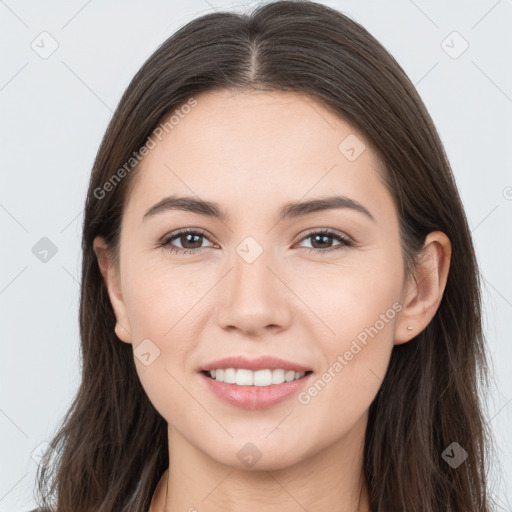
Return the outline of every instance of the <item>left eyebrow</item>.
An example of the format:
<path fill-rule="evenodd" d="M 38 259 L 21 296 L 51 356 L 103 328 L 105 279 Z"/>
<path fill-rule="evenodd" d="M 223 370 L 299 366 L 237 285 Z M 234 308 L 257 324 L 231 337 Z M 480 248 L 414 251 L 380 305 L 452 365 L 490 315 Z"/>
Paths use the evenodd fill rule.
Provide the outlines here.
<path fill-rule="evenodd" d="M 279 220 L 283 220 L 287 218 L 291 218 L 316 212 L 332 209 L 351 209 L 363 214 L 375 222 L 375 219 L 368 209 L 355 200 L 352 199 L 345 196 L 333 196 L 301 202 L 290 202 L 285 204 L 281 210 L 279 217 Z"/>
<path fill-rule="evenodd" d="M 283 220 L 322 211 L 333 209 L 351 209 L 363 214 L 375 222 L 375 219 L 368 209 L 356 201 L 345 196 L 331 196 L 307 201 L 297 202 L 292 201 L 284 204 L 279 212 L 278 219 Z M 180 210 L 195 213 L 225 221 L 229 221 L 229 215 L 216 202 L 201 200 L 191 196 L 179 196 L 173 195 L 163 199 L 148 209 L 143 217 L 143 222 L 159 213 L 170 210 Z"/>

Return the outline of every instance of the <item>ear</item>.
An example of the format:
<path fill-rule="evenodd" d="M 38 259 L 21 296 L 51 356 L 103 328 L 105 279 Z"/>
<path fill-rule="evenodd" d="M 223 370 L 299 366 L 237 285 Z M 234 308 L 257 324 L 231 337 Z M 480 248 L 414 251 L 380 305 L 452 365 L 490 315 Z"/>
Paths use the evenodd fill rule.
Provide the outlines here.
<path fill-rule="evenodd" d="M 93 248 L 97 258 L 100 270 L 105 282 L 116 319 L 115 333 L 119 339 L 127 343 L 132 343 L 131 329 L 122 295 L 120 283 L 120 274 L 118 266 L 112 261 L 112 257 L 108 250 L 108 246 L 103 237 L 97 236 L 93 242 Z"/>
<path fill-rule="evenodd" d="M 395 344 L 402 344 L 413 338 L 427 326 L 434 316 L 442 299 L 448 277 L 451 255 L 451 244 L 447 236 L 439 231 L 429 233 L 425 240 L 421 259 L 416 268 L 417 273 L 415 278 L 411 277 L 405 287 L 402 299 L 403 307 L 396 325 L 395 336 Z"/>

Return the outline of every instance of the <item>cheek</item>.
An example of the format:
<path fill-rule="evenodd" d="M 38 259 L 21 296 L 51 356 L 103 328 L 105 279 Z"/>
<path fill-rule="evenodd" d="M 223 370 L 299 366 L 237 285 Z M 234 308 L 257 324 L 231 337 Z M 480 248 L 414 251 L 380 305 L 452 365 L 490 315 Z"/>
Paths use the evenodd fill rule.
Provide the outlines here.
<path fill-rule="evenodd" d="M 160 414 L 170 423 L 174 423 L 176 418 L 193 416 L 197 414 L 199 422 L 201 411 L 190 411 L 190 398 L 184 391 L 185 378 L 184 373 L 190 368 L 190 354 L 196 350 L 203 328 L 202 317 L 199 313 L 201 306 L 200 298 L 205 295 L 214 283 L 209 281 L 206 275 L 199 276 L 192 268 L 186 269 L 154 263 L 151 259 L 142 257 L 125 262 L 123 273 L 123 296 L 132 334 L 135 365 L 142 385 L 149 399 Z M 152 362 L 147 366 L 139 356 L 143 346 L 148 348 Z"/>
<path fill-rule="evenodd" d="M 136 340 L 147 337 L 161 340 L 171 338 L 175 330 L 180 328 L 183 323 L 189 323 L 190 317 L 194 317 L 194 308 L 199 300 L 208 290 L 207 276 L 193 271 L 191 267 L 187 268 L 163 263 L 161 258 L 150 258 L 142 256 L 127 262 L 124 274 L 123 295 L 129 320 Z"/>
<path fill-rule="evenodd" d="M 309 386 L 297 396 L 301 414 L 305 421 L 310 424 L 310 429 L 331 433 L 333 441 L 341 433 L 350 431 L 358 420 L 363 417 L 373 401 L 381 385 L 387 369 L 393 346 L 394 318 L 395 309 L 390 309 L 387 318 L 388 323 L 382 320 L 361 328 L 353 318 L 350 325 L 339 325 L 340 334 L 330 343 L 325 342 L 321 349 L 326 360 L 323 366 L 312 379 Z M 353 337 L 350 333 L 356 333 Z"/>
<path fill-rule="evenodd" d="M 316 336 L 318 356 L 323 365 L 310 385 L 298 398 L 299 403 L 314 417 L 316 425 L 323 424 L 338 428 L 344 424 L 347 428 L 368 409 L 379 389 L 385 375 L 394 344 L 395 325 L 403 304 L 399 302 L 401 286 L 401 266 L 394 259 L 382 260 L 371 265 L 338 269 L 325 278 L 313 281 L 316 286 L 308 286 L 308 304 L 322 323 L 315 322 L 314 332 L 324 331 L 321 336 Z"/>
<path fill-rule="evenodd" d="M 308 306 L 305 317 L 316 321 L 314 328 L 312 322 L 308 321 L 316 331 L 316 340 L 323 345 L 322 352 L 329 354 L 334 350 L 342 350 L 348 342 L 360 334 L 364 338 L 365 329 L 376 325 L 381 339 L 388 337 L 392 334 L 391 321 L 395 319 L 402 306 L 395 303 L 401 298 L 402 280 L 402 271 L 400 256 L 393 251 L 387 252 L 374 250 L 369 254 L 355 254 L 336 264 L 319 265 L 315 268 L 311 264 L 296 268 L 286 278 L 294 291 Z"/>

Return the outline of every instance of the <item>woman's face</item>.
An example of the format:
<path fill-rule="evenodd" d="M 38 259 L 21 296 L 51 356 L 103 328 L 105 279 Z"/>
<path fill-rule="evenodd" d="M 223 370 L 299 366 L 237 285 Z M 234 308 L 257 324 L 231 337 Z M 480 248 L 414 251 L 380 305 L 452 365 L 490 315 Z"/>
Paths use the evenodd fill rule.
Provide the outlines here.
<path fill-rule="evenodd" d="M 222 90 L 199 95 L 195 106 L 175 119 L 168 134 L 161 129 L 134 180 L 122 219 L 118 283 L 108 287 L 119 324 L 115 329 L 120 339 L 133 345 L 137 370 L 147 395 L 174 433 L 202 453 L 228 466 L 243 468 L 259 457 L 257 468 L 285 468 L 365 430 L 368 409 L 382 383 L 400 324 L 399 313 L 405 300 L 404 275 L 397 216 L 391 195 L 381 181 L 383 166 L 358 131 L 310 98 L 288 93 L 235 93 Z M 290 368 L 312 371 L 292 383 L 277 384 L 286 363 L 263 361 L 259 373 L 224 371 L 225 379 L 256 379 L 259 385 L 249 387 L 213 380 L 202 371 L 207 367 L 249 369 L 245 360 L 223 364 L 214 361 L 236 355 L 251 361 L 266 355 L 287 361 Z M 151 209 L 169 196 L 217 204 L 221 218 L 208 208 L 173 208 L 170 202 Z M 328 208 L 300 208 L 300 204 L 338 196 L 347 198 Z M 171 238 L 184 227 L 195 233 Z M 276 384 L 266 385 L 273 376 Z"/>

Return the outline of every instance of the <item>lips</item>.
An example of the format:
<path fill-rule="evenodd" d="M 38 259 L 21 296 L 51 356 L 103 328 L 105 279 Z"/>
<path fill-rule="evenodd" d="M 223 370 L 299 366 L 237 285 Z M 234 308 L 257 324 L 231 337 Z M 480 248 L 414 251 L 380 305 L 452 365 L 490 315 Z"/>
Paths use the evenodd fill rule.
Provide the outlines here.
<path fill-rule="evenodd" d="M 310 368 L 298 363 L 272 356 L 260 356 L 253 359 L 243 355 L 238 355 L 215 360 L 198 369 L 200 381 L 206 388 L 224 402 L 242 409 L 265 409 L 275 406 L 281 402 L 291 398 L 307 385 L 311 380 L 313 372 Z M 265 374 L 272 372 L 280 373 L 284 371 L 288 373 L 295 372 L 297 378 L 293 380 L 282 382 L 282 379 L 278 379 L 276 384 L 262 381 L 253 383 L 256 385 L 244 385 L 245 381 L 238 384 L 234 383 L 228 383 L 212 378 L 211 373 L 220 371 L 224 373 L 227 369 L 231 374 L 235 368 L 238 380 L 238 373 L 246 373 L 249 369 L 253 372 Z"/>
<path fill-rule="evenodd" d="M 271 408 L 286 400 L 290 399 L 301 391 L 310 382 L 313 375 L 312 373 L 307 373 L 299 379 L 288 382 L 263 387 L 253 386 L 240 386 L 218 381 L 206 375 L 205 372 L 199 372 L 200 382 L 220 400 L 238 408 L 253 410 Z"/>
<path fill-rule="evenodd" d="M 269 369 L 269 370 L 282 369 L 288 371 L 293 371 L 297 373 L 312 371 L 312 369 L 303 365 L 287 360 L 272 356 L 261 356 L 254 358 L 249 358 L 243 355 L 237 355 L 224 358 L 213 361 L 198 369 L 201 371 L 206 371 L 230 368 L 241 368 L 255 371 Z"/>

